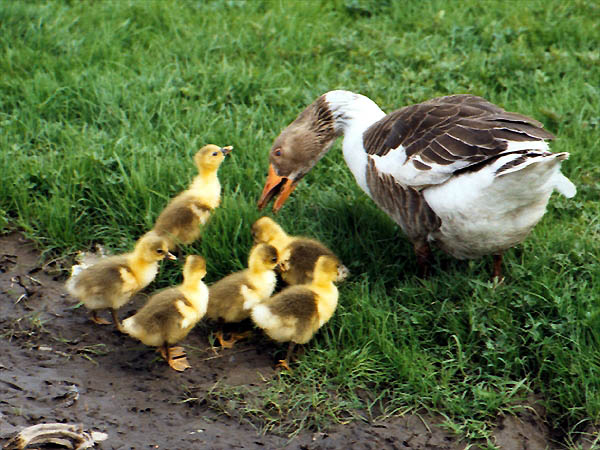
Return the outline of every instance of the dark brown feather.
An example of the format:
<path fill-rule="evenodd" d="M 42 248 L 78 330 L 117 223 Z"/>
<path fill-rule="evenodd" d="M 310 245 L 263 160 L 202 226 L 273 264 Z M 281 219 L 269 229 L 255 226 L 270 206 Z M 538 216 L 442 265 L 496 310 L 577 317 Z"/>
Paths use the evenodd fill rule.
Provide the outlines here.
<path fill-rule="evenodd" d="M 175 230 L 186 229 L 196 227 L 200 225 L 200 221 L 193 209 L 194 207 L 202 211 L 210 212 L 211 208 L 199 201 L 194 196 L 187 194 L 181 194 L 175 197 L 161 213 L 157 219 L 155 225 L 154 230 L 160 235 L 175 233 Z"/>
<path fill-rule="evenodd" d="M 179 324 L 182 318 L 181 314 L 175 305 L 176 301 L 181 301 L 191 308 L 193 306 L 177 288 L 168 288 L 154 295 L 135 315 L 135 322 L 139 325 L 149 334 L 153 334 L 160 333 L 164 339 L 180 328 Z"/>
<path fill-rule="evenodd" d="M 413 164 L 417 169 L 422 170 L 431 170 L 431 166 L 429 166 L 417 160 L 413 160 Z"/>
<path fill-rule="evenodd" d="M 241 285 L 247 285 L 254 290 L 255 288 L 248 280 L 243 270 L 226 276 L 209 287 L 209 298 L 206 316 L 214 320 L 221 319 L 225 319 L 227 312 L 231 314 L 233 308 L 241 310 L 245 299 L 241 293 Z"/>
<path fill-rule="evenodd" d="M 504 172 L 510 169 L 520 165 L 524 163 L 531 158 L 544 154 L 548 155 L 550 153 L 545 153 L 533 150 L 530 151 L 525 150 L 514 153 L 521 153 L 521 156 L 518 157 L 509 161 L 503 165 L 496 171 L 496 175 L 500 175 Z"/>
<path fill-rule="evenodd" d="M 331 256 L 337 259 L 335 254 L 323 244 L 315 240 L 307 238 L 297 238 L 287 247 L 290 251 L 290 255 L 288 263 L 290 269 L 285 272 L 283 277 L 286 282 L 290 284 L 304 284 L 312 281 L 314 269 L 317 261 L 320 256 L 325 255 Z"/>
<path fill-rule="evenodd" d="M 397 183 L 391 175 L 378 173 L 373 161 L 371 159 L 367 168 L 367 183 L 373 199 L 377 205 L 389 215 L 403 230 L 413 242 L 424 239 L 428 234 L 441 226 L 441 221 L 429 206 L 420 192 L 411 187 L 404 187 Z"/>
<path fill-rule="evenodd" d="M 391 113 L 370 127 L 363 136 L 363 144 L 368 154 L 382 156 L 401 145 L 405 148 L 407 157 L 413 159 L 420 155 L 422 162 L 446 165 L 459 160 L 469 163 L 477 163 L 506 151 L 507 145 L 506 140 L 522 141 L 531 140 L 554 139 L 553 135 L 542 128 L 542 123 L 523 115 L 509 112 L 479 97 L 468 95 L 454 95 L 434 99 L 418 104 L 405 107 Z M 426 164 L 414 163 L 419 170 L 428 170 L 432 168 Z"/>

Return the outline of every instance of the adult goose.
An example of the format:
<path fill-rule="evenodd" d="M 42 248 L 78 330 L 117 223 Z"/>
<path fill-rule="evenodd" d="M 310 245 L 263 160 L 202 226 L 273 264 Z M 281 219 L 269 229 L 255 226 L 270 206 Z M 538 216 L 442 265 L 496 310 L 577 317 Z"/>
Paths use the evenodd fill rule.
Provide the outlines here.
<path fill-rule="evenodd" d="M 300 180 L 327 152 L 338 137 L 343 136 L 344 159 L 362 190 L 401 227 L 413 244 L 421 274 L 426 274 L 431 252 L 429 243 L 434 243 L 455 258 L 475 258 L 489 254 L 494 255 L 493 276 L 501 277 L 502 252 L 522 242 L 545 213 L 547 202 L 554 189 L 569 198 L 575 195 L 577 189 L 560 171 L 560 165 L 570 154 L 548 152 L 548 141 L 554 138 L 538 121 L 523 115 L 506 111 L 482 98 L 472 95 L 451 95 L 404 107 L 387 115 L 368 97 L 348 91 L 334 90 L 321 96 L 311 104 L 275 139 L 269 155 L 270 164 L 268 176 L 258 205 L 261 209 L 278 193 L 273 210 L 278 211 Z"/>

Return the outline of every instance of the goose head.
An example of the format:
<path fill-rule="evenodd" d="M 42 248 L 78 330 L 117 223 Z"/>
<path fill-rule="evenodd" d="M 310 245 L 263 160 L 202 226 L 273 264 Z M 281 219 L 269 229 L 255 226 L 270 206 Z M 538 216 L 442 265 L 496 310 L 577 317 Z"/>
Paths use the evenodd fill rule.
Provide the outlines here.
<path fill-rule="evenodd" d="M 336 139 L 342 133 L 336 127 L 334 114 L 325 95 L 322 95 L 305 109 L 296 119 L 283 130 L 275 140 L 269 153 L 269 170 L 266 182 L 258 204 L 259 209 L 263 208 L 277 195 L 273 208 L 274 213 L 279 210 L 299 182 L 325 154 L 331 147 Z"/>

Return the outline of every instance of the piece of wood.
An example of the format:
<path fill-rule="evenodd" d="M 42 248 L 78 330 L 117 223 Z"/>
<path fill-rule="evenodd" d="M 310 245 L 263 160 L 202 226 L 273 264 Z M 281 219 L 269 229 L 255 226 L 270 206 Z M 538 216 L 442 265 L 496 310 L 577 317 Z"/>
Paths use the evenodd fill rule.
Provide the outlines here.
<path fill-rule="evenodd" d="M 12 449 L 23 450 L 30 445 L 49 444 L 53 444 L 62 446 L 71 449 L 79 450 L 93 447 L 95 443 L 106 440 L 109 436 L 105 433 L 84 431 L 83 425 L 55 423 L 41 424 L 28 427 L 22 430 L 6 444 L 5 449 Z"/>

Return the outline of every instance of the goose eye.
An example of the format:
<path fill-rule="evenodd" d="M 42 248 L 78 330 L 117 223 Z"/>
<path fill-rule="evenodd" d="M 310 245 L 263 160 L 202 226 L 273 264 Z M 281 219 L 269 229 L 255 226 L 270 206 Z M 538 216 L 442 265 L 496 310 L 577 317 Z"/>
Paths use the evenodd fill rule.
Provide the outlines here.
<path fill-rule="evenodd" d="M 278 149 L 274 151 L 274 155 L 277 156 L 281 156 L 281 151 L 282 150 Z"/>

